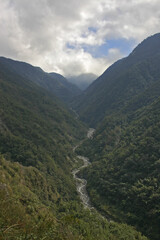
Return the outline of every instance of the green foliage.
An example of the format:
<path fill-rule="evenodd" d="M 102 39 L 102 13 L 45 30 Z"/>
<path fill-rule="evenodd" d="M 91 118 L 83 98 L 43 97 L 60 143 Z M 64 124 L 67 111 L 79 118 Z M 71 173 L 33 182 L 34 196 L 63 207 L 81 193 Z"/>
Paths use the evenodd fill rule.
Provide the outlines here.
<path fill-rule="evenodd" d="M 60 188 L 56 191 L 60 191 L 66 195 L 70 196 L 70 190 L 75 195 L 74 185 L 72 182 L 72 176 L 70 172 L 72 167 L 74 156 L 72 149 L 75 139 L 80 139 L 84 136 L 85 128 L 70 114 L 62 107 L 60 103 L 56 101 L 54 97 L 44 90 L 35 85 L 31 82 L 18 76 L 13 72 L 8 70 L 2 64 L 0 72 L 0 151 L 8 160 L 21 163 L 22 165 L 29 166 L 33 166 L 44 172 L 48 177 L 48 181 L 52 182 L 53 189 Z"/>
<path fill-rule="evenodd" d="M 82 208 L 84 207 L 76 201 L 66 201 L 62 198 L 57 198 L 56 194 L 51 191 L 50 186 L 40 171 L 33 167 L 25 167 L 17 163 L 12 163 L 6 160 L 0 155 L 0 175 L 2 176 L 0 186 L 0 239 L 13 240 L 11 239 L 30 240 L 52 239 L 63 240 L 78 240 L 107 239 L 112 240 L 119 239 L 148 240 L 131 227 L 124 224 L 109 223 L 98 214 Z M 50 199 L 50 206 L 47 206 L 48 200 L 47 195 Z"/>
<path fill-rule="evenodd" d="M 116 115 L 108 117 L 103 122 L 96 131 L 94 139 L 85 143 L 86 151 L 91 153 L 90 159 L 94 161 L 91 167 L 85 169 L 83 173 L 88 182 L 88 190 L 92 200 L 98 209 L 105 214 L 114 216 L 114 218 L 136 226 L 137 229 L 141 231 L 152 239 L 159 239 L 160 205 L 159 199 L 160 199 L 160 173 L 159 168 L 160 150 L 160 98 L 158 98 L 147 106 L 140 108 L 135 111 L 129 111 L 128 114 L 124 115 L 125 110 L 124 109 Z"/>

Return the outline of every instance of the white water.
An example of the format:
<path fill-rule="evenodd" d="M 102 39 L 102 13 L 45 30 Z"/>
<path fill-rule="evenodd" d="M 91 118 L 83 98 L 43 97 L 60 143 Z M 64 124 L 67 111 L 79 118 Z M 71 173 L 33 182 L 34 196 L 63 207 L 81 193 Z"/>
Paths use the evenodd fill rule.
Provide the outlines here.
<path fill-rule="evenodd" d="M 95 129 L 91 128 L 89 128 L 87 135 L 87 136 L 89 139 L 93 139 L 93 136 L 95 132 Z"/>
<path fill-rule="evenodd" d="M 81 200 L 84 206 L 84 208 L 88 208 L 88 209 L 96 211 L 98 214 L 98 212 L 92 205 L 88 194 L 86 189 L 87 181 L 85 179 L 81 178 L 80 179 L 77 175 L 80 171 L 82 169 L 89 166 L 91 164 L 88 158 L 83 156 L 78 156 L 76 157 L 83 161 L 83 165 L 81 167 L 77 168 L 72 171 L 73 176 L 76 182 L 76 185 L 77 191 L 79 194 Z M 90 139 L 94 138 L 93 137 L 94 132 L 95 134 L 95 129 L 90 128 L 88 131 L 87 136 Z M 105 219 L 110 222 L 112 221 L 109 216 L 107 217 L 106 215 L 105 217 L 103 216 L 99 213 L 99 216 L 104 219 Z M 73 148 L 73 151 L 75 151 L 75 150 L 82 142 L 80 144 Z"/>
<path fill-rule="evenodd" d="M 77 168 L 72 171 L 73 176 L 76 182 L 77 193 L 78 192 L 80 196 L 80 198 L 85 208 L 90 208 L 88 209 L 94 208 L 91 205 L 90 199 L 87 192 L 86 188 L 87 182 L 85 179 L 77 177 L 77 175 L 80 171 L 82 169 L 90 165 L 92 163 L 90 163 L 88 158 L 83 156 L 78 156 L 76 157 L 82 160 L 83 160 L 83 165 L 81 167 Z M 93 135 L 95 131 L 96 130 L 91 128 L 88 130 L 87 137 L 91 139 L 93 138 Z M 75 149 L 79 146 L 77 146 L 73 148 L 73 151 L 75 151 Z"/>
<path fill-rule="evenodd" d="M 80 198 L 85 208 L 87 208 L 91 209 L 92 207 L 90 201 L 90 199 L 86 190 L 86 186 L 87 182 L 85 179 L 77 177 L 77 175 L 81 169 L 82 169 L 86 167 L 90 164 L 89 159 L 83 156 L 77 156 L 79 159 L 83 160 L 83 165 L 80 167 L 72 171 L 73 176 L 76 182 L 77 193 L 78 192 L 80 196 Z"/>

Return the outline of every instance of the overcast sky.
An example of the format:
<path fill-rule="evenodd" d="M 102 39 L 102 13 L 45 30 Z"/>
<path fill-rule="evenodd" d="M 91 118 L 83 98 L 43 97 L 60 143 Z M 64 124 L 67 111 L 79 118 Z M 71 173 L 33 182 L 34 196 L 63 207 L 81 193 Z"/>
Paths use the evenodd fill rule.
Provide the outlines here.
<path fill-rule="evenodd" d="M 128 55 L 134 47 L 146 37 L 160 31 L 160 0 L 0 0 L 0 55 L 11 58 L 28 62 L 34 65 L 39 66 L 46 71 L 50 72 L 54 71 L 62 74 L 66 76 L 90 72 L 99 75 L 111 64 L 118 59 Z"/>

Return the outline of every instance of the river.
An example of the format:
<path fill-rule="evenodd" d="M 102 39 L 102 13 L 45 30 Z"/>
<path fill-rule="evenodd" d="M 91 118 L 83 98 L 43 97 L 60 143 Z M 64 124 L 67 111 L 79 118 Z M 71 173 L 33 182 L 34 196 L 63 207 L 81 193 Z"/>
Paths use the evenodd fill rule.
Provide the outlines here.
<path fill-rule="evenodd" d="M 81 169 L 85 168 L 86 167 L 90 164 L 89 159 L 83 156 L 77 156 L 79 159 L 83 160 L 83 164 L 82 166 L 78 168 L 73 170 L 72 173 L 74 178 L 76 182 L 77 193 L 78 192 L 80 196 L 80 198 L 85 208 L 87 208 L 91 209 L 92 207 L 90 201 L 90 199 L 86 190 L 87 181 L 85 179 L 81 178 L 80 179 L 77 175 Z"/>
<path fill-rule="evenodd" d="M 110 222 L 113 222 L 112 218 L 109 216 L 105 215 L 105 218 L 100 212 L 99 213 L 97 209 L 92 206 L 89 196 L 86 189 L 87 181 L 84 179 L 77 176 L 77 175 L 80 171 L 82 169 L 89 166 L 91 164 L 88 158 L 84 156 L 79 156 L 78 154 L 77 158 L 83 161 L 83 165 L 81 167 L 77 168 L 72 171 L 73 176 L 76 182 L 76 188 L 82 202 L 84 206 L 84 208 L 88 208 L 89 210 L 93 210 L 97 212 L 101 218 L 105 219 Z M 87 138 L 92 139 L 96 129 L 90 128 L 87 133 Z M 73 151 L 75 151 L 75 149 L 83 143 L 83 140 L 80 144 L 73 148 Z"/>
<path fill-rule="evenodd" d="M 81 167 L 77 168 L 72 171 L 73 176 L 76 182 L 76 187 L 78 194 L 79 192 L 80 198 L 85 208 L 93 209 L 93 206 L 91 204 L 90 199 L 87 192 L 86 188 L 87 182 L 85 179 L 81 178 L 80 179 L 77 175 L 80 171 L 82 169 L 90 165 L 91 164 L 88 158 L 84 156 L 78 156 L 76 157 L 83 161 L 83 165 Z M 92 139 L 93 137 L 93 135 L 95 131 L 95 130 L 96 129 L 90 128 L 87 133 L 87 138 Z M 73 148 L 75 149 L 72 150 L 76 151 L 75 150 L 79 145 Z"/>

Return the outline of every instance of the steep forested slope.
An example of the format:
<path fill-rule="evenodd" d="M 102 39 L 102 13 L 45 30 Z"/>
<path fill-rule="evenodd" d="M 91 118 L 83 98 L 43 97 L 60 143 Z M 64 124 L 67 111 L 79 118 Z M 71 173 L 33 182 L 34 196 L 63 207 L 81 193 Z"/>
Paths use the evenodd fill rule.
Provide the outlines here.
<path fill-rule="evenodd" d="M 145 40 L 135 48 L 131 54 L 127 57 L 118 61 L 105 71 L 81 96 L 75 99 L 73 105 L 79 114 L 81 119 L 86 122 L 91 126 L 95 126 L 100 121 L 102 121 L 103 117 L 117 111 L 123 107 L 134 97 L 141 93 L 148 88 L 155 82 L 159 79 L 160 71 L 159 65 L 160 61 L 160 33 L 150 37 Z"/>
<path fill-rule="evenodd" d="M 88 179 L 88 190 L 92 200 L 97 207 L 106 214 L 112 215 L 117 219 L 124 221 L 133 225 L 151 238 L 158 240 L 160 235 L 159 225 L 160 223 L 160 172 L 159 170 L 160 152 L 160 75 L 159 74 L 159 80 L 155 81 L 150 87 L 130 100 L 126 105 L 118 111 L 104 118 L 103 122 L 99 124 L 93 139 L 86 142 L 79 151 L 87 154 L 93 162 L 92 166 L 85 170 L 83 174 Z"/>
<path fill-rule="evenodd" d="M 72 179 L 71 170 L 73 159 L 72 146 L 75 139 L 82 137 L 85 132 L 83 126 L 79 123 L 64 109 L 56 98 L 27 79 L 21 77 L 13 71 L 6 68 L 1 63 L 0 68 L 0 152 L 8 161 L 17 162 L 24 166 L 31 166 L 37 169 L 30 171 L 28 170 L 30 176 L 31 186 L 36 184 L 40 185 L 38 189 L 34 188 L 36 194 L 46 205 L 58 200 L 57 199 L 63 196 L 67 199 L 77 195 Z"/>
<path fill-rule="evenodd" d="M 88 189 L 94 203 L 101 209 L 108 214 L 113 214 L 116 218 L 134 225 L 146 234 L 153 239 L 159 239 L 160 232 L 159 231 L 160 215 L 159 211 L 160 207 L 159 201 L 160 197 L 160 171 L 159 167 L 160 151 L 160 97 L 157 100 L 145 109 L 137 112 L 132 120 L 128 125 L 123 115 L 120 115 L 116 118 L 107 118 L 103 124 L 103 129 L 98 129 L 94 140 L 90 147 L 91 159 L 95 161 L 89 169 L 85 171 L 85 177 L 87 177 L 88 183 Z"/>
<path fill-rule="evenodd" d="M 74 97 L 80 94 L 81 90 L 73 84 L 72 84 L 65 79 L 62 75 L 54 73 L 50 73 L 50 74 L 45 72 L 40 68 L 39 67 L 35 67 L 27 63 L 23 62 L 15 61 L 11 59 L 0 57 L 0 63 L 4 65 L 7 68 L 11 69 L 15 72 L 22 77 L 31 81 L 46 89 L 52 93 L 66 103 L 68 102 Z"/>

